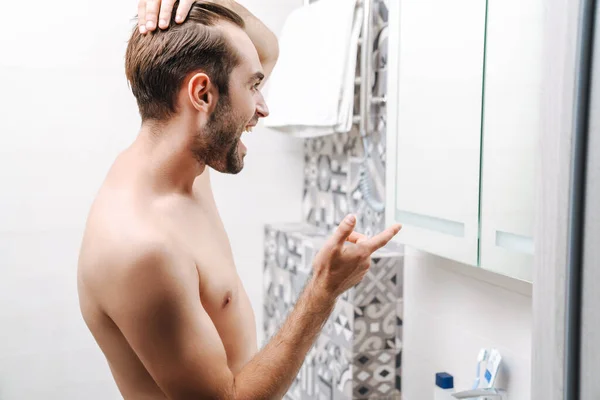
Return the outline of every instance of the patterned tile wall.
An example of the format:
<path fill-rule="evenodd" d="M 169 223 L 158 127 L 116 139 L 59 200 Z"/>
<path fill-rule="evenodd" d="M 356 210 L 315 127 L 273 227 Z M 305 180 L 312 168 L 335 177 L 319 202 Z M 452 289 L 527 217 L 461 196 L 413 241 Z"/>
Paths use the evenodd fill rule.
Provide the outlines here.
<path fill-rule="evenodd" d="M 264 320 L 265 343 L 278 331 L 297 300 L 312 272 L 312 260 L 330 233 L 349 212 L 357 216 L 356 230 L 370 236 L 384 229 L 384 211 L 374 211 L 365 200 L 364 185 L 361 185 L 361 170 L 366 166 L 367 176 L 373 199 L 380 202 L 384 201 L 385 143 L 386 115 L 385 102 L 373 106 L 369 115 L 367 148 L 355 126 L 350 132 L 305 140 L 305 164 L 302 223 L 272 225 L 265 228 L 264 303 Z M 292 400 L 376 399 L 383 400 L 400 398 L 401 389 L 403 249 L 391 244 L 373 254 L 372 266 L 362 282 L 341 296 L 315 344 L 310 350 L 300 371 L 285 398 Z M 387 9 L 385 0 L 374 0 L 374 45 L 372 87 L 373 96 L 381 98 L 386 94 L 387 37 Z M 364 160 L 365 153 L 371 154 L 366 165 Z M 354 111 L 358 113 L 358 95 Z"/>
<path fill-rule="evenodd" d="M 400 395 L 401 384 L 403 251 L 401 247 L 391 244 L 373 254 L 372 265 L 362 281 L 339 298 L 316 343 L 310 350 L 296 379 L 285 398 L 290 400 L 319 399 L 327 400 L 342 399 L 392 398 Z M 327 238 L 317 227 L 307 223 L 269 225 L 265 229 L 265 261 L 263 277 L 264 291 L 264 331 L 266 342 L 278 331 L 295 304 L 312 272 L 312 260 Z"/>

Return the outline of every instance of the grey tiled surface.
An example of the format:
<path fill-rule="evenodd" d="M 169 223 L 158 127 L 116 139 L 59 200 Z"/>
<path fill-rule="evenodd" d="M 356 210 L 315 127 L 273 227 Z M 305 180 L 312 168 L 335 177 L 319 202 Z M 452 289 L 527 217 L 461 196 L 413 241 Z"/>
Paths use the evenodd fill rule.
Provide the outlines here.
<path fill-rule="evenodd" d="M 305 140 L 304 151 L 305 162 L 304 185 L 302 208 L 303 222 L 265 226 L 264 303 L 264 330 L 266 342 L 277 332 L 296 302 L 312 272 L 312 261 L 330 233 L 349 212 L 357 216 L 356 230 L 369 236 L 383 230 L 385 221 L 384 212 L 374 210 L 366 203 L 359 172 L 365 167 L 373 198 L 379 202 L 384 202 L 386 109 L 384 103 L 372 107 L 368 117 L 368 139 L 366 148 L 355 126 L 350 132 Z M 362 282 L 341 296 L 315 344 L 309 352 L 298 375 L 284 398 L 292 400 L 374 399 L 385 400 L 400 399 L 402 346 L 403 248 L 389 245 L 373 254 L 370 269 Z M 376 1 L 373 14 L 375 27 L 373 63 L 373 96 L 385 97 L 387 53 L 387 1 Z M 365 163 L 365 154 L 371 154 Z"/>
<path fill-rule="evenodd" d="M 402 340 L 402 285 L 403 253 L 401 247 L 390 244 L 373 254 L 372 265 L 362 282 L 340 296 L 315 345 L 311 348 L 299 373 L 286 398 L 291 399 L 328 399 L 377 398 L 400 395 L 400 387 Z M 304 223 L 267 226 L 265 230 L 264 301 L 264 332 L 267 341 L 274 335 L 284 322 L 311 275 L 312 260 L 326 239 L 314 226 Z"/>

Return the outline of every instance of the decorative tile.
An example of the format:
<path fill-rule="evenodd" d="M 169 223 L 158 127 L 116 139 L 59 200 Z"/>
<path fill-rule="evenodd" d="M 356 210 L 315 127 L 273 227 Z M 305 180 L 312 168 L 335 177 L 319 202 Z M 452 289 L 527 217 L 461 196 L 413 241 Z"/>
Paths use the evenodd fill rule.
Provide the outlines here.
<path fill-rule="evenodd" d="M 279 268 L 295 272 L 299 265 L 304 264 L 302 250 L 304 244 L 302 238 L 295 235 L 288 234 L 288 232 L 274 229 L 269 226 L 265 227 L 265 262 L 276 264 Z"/>
<path fill-rule="evenodd" d="M 396 359 L 394 350 L 388 350 L 359 353 L 353 355 L 345 348 L 333 342 L 325 335 L 320 335 L 315 344 L 309 352 L 302 366 L 295 382 L 295 386 L 291 387 L 286 396 L 291 399 L 312 400 L 316 399 L 339 400 L 374 398 L 393 398 L 401 393 L 395 384 L 396 376 Z"/>
<path fill-rule="evenodd" d="M 263 301 L 263 320 L 264 342 L 261 347 L 265 345 L 281 327 L 288 315 L 288 310 L 284 306 L 282 302 L 270 296 L 264 296 Z"/>
<path fill-rule="evenodd" d="M 349 350 L 332 342 L 326 335 L 323 334 L 318 337 L 316 342 L 310 349 L 297 377 L 300 396 L 300 399 L 305 400 L 324 399 L 328 400 L 337 399 L 351 399 L 351 364 L 352 356 Z"/>
<path fill-rule="evenodd" d="M 308 275 L 301 272 L 294 272 L 280 268 L 274 265 L 267 265 L 263 272 L 263 290 L 266 295 L 278 300 L 287 310 L 292 307 L 303 290 L 308 280 Z"/>
<path fill-rule="evenodd" d="M 353 398 L 358 399 L 374 398 L 398 395 L 400 394 L 395 385 L 396 370 L 395 366 L 396 360 L 395 354 L 393 350 L 382 350 L 384 351 L 367 352 L 355 354 L 353 360 Z"/>
<path fill-rule="evenodd" d="M 303 203 L 303 213 L 305 221 L 326 231 L 335 226 L 348 211 L 347 193 L 348 161 L 348 140 L 349 134 L 344 133 L 305 140 L 305 173 Z"/>
<path fill-rule="evenodd" d="M 387 330 L 395 339 L 395 348 L 373 351 L 360 351 L 359 349 L 373 346 L 373 339 L 380 329 L 371 325 L 369 334 L 365 336 L 366 340 L 350 346 L 346 338 L 353 333 L 349 328 L 353 320 L 342 318 L 343 313 L 355 308 L 338 300 L 342 307 L 336 306 L 337 313 L 328 320 L 328 328 L 324 330 L 308 353 L 296 379 L 288 392 L 286 399 L 316 399 L 387 398 L 401 391 L 401 331 L 397 329 Z M 356 307 L 364 313 L 367 318 L 359 318 L 355 315 L 354 321 L 365 326 L 378 319 L 380 315 L 388 314 L 390 310 L 372 306 Z M 394 318 L 394 328 L 401 323 L 400 312 L 391 313 Z M 403 301 L 395 301 L 392 308 L 401 309 Z M 328 335 L 327 332 L 333 332 L 333 336 Z M 333 340 L 337 334 L 338 340 Z"/>
<path fill-rule="evenodd" d="M 325 232 L 319 228 L 306 223 L 289 223 L 268 225 L 265 229 L 265 265 L 276 265 L 283 269 L 293 272 L 297 271 L 308 275 L 312 274 L 312 263 L 317 253 L 330 236 L 331 232 Z M 368 274 L 381 274 L 381 269 L 385 268 L 392 269 L 400 269 L 395 279 L 391 274 L 384 279 L 397 280 L 396 287 L 391 290 L 397 292 L 402 286 L 401 282 L 404 247 L 391 241 L 383 248 L 376 251 L 372 257 L 372 266 Z M 367 291 L 374 290 L 370 286 Z M 367 284 L 363 284 L 367 289 Z M 388 281 L 387 286 L 391 285 Z"/>
<path fill-rule="evenodd" d="M 385 303 L 381 304 L 371 304 L 364 306 L 355 306 L 354 325 L 353 324 L 354 331 L 353 352 L 356 353 L 368 351 L 387 349 L 394 349 L 396 341 L 396 303 Z"/>
<path fill-rule="evenodd" d="M 364 156 L 363 142 L 355 125 L 350 132 L 337 134 L 305 140 L 305 175 L 303 205 L 304 220 L 311 224 L 322 228 L 326 231 L 335 227 L 349 211 L 360 214 L 361 208 L 350 202 L 350 195 L 357 190 L 361 190 L 358 184 L 359 172 L 356 168 L 352 169 L 351 159 Z M 375 147 L 377 155 L 376 160 L 384 160 L 380 155 L 385 152 L 385 146 L 382 146 L 382 135 L 373 131 L 369 138 L 369 142 Z M 374 172 L 378 181 L 383 182 L 385 166 L 378 161 L 379 166 L 378 171 Z M 378 120 L 382 118 L 382 112 L 377 112 L 372 115 Z M 385 133 L 385 123 L 379 127 Z M 361 228 L 359 215 L 358 228 Z"/>
<path fill-rule="evenodd" d="M 336 343 L 358 351 L 395 348 L 396 300 L 402 297 L 403 249 L 391 243 L 376 252 L 372 260 L 372 265 L 365 277 L 358 285 L 344 293 L 337 302 L 331 317 L 326 323 L 323 330 Z M 265 251 L 264 288 L 266 296 L 275 304 L 268 304 L 265 297 L 265 333 L 271 333 L 275 326 L 290 311 L 312 273 L 312 260 L 327 238 L 314 227 L 306 224 L 281 224 L 267 227 L 265 231 L 268 238 Z M 289 254 L 296 255 L 301 262 L 294 262 L 294 268 L 290 268 L 289 256 L 281 257 L 276 255 Z"/>
<path fill-rule="evenodd" d="M 385 215 L 384 210 L 380 211 L 373 210 L 365 199 L 364 187 L 360 184 L 362 179 L 367 179 L 370 196 L 374 202 L 383 205 L 385 202 L 385 163 L 381 157 L 370 157 L 365 161 L 358 159 L 353 159 L 349 160 L 349 165 L 348 184 L 349 188 L 348 199 L 350 210 L 357 215 L 357 222 L 356 229 L 367 236 L 371 236 L 381 231 L 385 228 Z M 365 167 L 367 172 L 366 178 L 362 178 L 362 170 Z"/>
<path fill-rule="evenodd" d="M 339 224 L 346 214 L 352 212 L 358 216 L 356 229 L 368 235 L 384 230 L 384 211 L 374 211 L 365 200 L 364 185 L 361 185 L 361 180 L 367 181 L 371 197 L 378 203 L 384 203 L 385 171 L 385 131 L 386 127 L 385 104 L 374 108 L 370 116 L 370 133 L 367 139 L 368 149 L 363 148 L 365 143 L 355 127 L 348 133 L 332 135 L 305 140 L 305 176 L 302 207 L 304 221 L 328 232 Z M 378 84 L 384 84 L 386 78 L 378 75 Z M 365 160 L 366 152 L 371 155 Z M 362 177 L 363 168 L 366 174 Z"/>
<path fill-rule="evenodd" d="M 396 389 L 401 392 L 402 359 L 403 339 L 403 299 L 396 300 L 396 314 L 397 318 L 396 323 L 396 345 L 395 349 L 396 355 Z"/>
<path fill-rule="evenodd" d="M 346 348 L 340 346 L 329 340 L 325 348 L 326 359 L 325 357 L 321 360 L 322 364 L 321 369 L 326 373 L 321 376 L 326 376 L 331 373 L 331 378 L 333 393 L 333 399 L 347 399 L 351 397 L 352 383 L 352 367 L 351 369 L 352 353 Z"/>
<path fill-rule="evenodd" d="M 379 304 L 389 302 L 394 302 L 402 297 L 403 279 L 403 257 L 373 257 L 371 260 L 371 266 L 367 273 L 361 282 L 352 289 L 343 294 L 343 299 L 357 306 L 362 306 L 370 304 Z"/>
<path fill-rule="evenodd" d="M 364 306 L 356 306 L 339 298 L 330 317 L 324 325 L 323 332 L 331 337 L 332 341 L 341 346 L 347 347 L 354 352 L 361 352 L 396 348 L 396 303 L 371 304 Z"/>
<path fill-rule="evenodd" d="M 305 223 L 289 223 L 281 224 L 267 225 L 265 229 L 265 265 L 273 264 L 283 269 L 293 272 L 298 272 L 310 275 L 312 272 L 312 262 L 317 252 L 322 246 L 327 239 L 327 235 L 320 229 L 312 225 Z"/>
<path fill-rule="evenodd" d="M 352 304 L 340 299 L 338 299 L 331 315 L 326 322 L 323 328 L 323 332 L 330 337 L 332 341 L 339 345 L 351 350 L 354 342 L 354 307 Z"/>
<path fill-rule="evenodd" d="M 402 341 L 403 337 L 403 331 L 402 333 L 403 323 L 403 299 L 398 299 L 396 302 L 396 314 L 397 318 L 396 325 L 397 323 L 396 335 L 399 341 Z"/>

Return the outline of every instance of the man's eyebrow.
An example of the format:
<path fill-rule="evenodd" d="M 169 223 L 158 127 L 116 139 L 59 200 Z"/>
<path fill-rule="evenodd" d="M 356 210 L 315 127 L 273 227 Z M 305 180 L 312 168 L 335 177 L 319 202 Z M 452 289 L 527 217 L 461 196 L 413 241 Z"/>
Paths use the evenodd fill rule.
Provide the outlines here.
<path fill-rule="evenodd" d="M 248 82 L 251 83 L 255 81 L 261 81 L 263 80 L 265 76 L 264 73 L 260 72 L 255 72 L 251 77 Z"/>

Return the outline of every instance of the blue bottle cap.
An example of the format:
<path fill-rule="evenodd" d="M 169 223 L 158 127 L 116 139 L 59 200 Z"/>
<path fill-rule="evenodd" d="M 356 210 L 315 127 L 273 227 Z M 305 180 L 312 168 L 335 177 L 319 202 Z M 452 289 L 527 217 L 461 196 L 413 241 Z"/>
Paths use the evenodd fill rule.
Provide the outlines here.
<path fill-rule="evenodd" d="M 436 374 L 436 386 L 437 386 L 443 389 L 452 389 L 454 385 L 453 384 L 453 376 L 445 372 L 441 372 Z"/>

